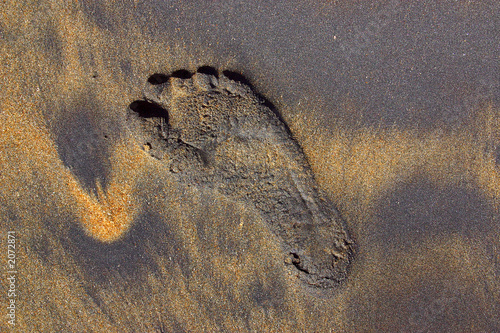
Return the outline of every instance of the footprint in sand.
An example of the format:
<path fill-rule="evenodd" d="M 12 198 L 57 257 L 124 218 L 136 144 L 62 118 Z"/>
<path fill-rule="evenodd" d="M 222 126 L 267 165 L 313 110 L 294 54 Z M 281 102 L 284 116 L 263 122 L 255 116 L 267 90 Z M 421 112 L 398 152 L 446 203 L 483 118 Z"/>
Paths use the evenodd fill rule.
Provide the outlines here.
<path fill-rule="evenodd" d="M 166 164 L 171 173 L 181 182 L 189 186 L 197 186 L 215 190 L 227 196 L 254 206 L 262 215 L 274 233 L 283 240 L 284 262 L 308 285 L 323 288 L 333 288 L 346 277 L 353 253 L 353 244 L 336 209 L 320 192 L 301 148 L 292 137 L 288 128 L 272 108 L 247 85 L 237 80 L 230 79 L 231 73 L 219 74 L 213 69 L 202 68 L 192 75 L 185 71 L 176 72 L 169 76 L 156 74 L 149 78 L 144 91 L 144 99 L 131 103 L 128 112 L 128 123 L 139 143 L 148 154 Z"/>

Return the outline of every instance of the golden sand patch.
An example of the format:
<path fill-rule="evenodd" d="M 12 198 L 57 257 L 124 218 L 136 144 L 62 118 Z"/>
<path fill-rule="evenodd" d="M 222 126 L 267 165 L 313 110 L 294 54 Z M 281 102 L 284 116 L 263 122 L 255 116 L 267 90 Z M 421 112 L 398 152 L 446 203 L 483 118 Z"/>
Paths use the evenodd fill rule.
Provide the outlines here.
<path fill-rule="evenodd" d="M 15 193 L 26 193 L 24 197 L 29 198 L 30 183 L 35 183 L 40 179 L 44 179 L 58 187 L 58 191 L 70 194 L 67 204 L 71 206 L 75 205 L 77 214 L 84 228 L 90 236 L 105 242 L 113 241 L 120 238 L 129 228 L 137 212 L 137 206 L 134 196 L 134 180 L 141 169 L 141 158 L 129 152 L 125 143 L 115 145 L 111 158 L 113 167 L 111 174 L 111 179 L 105 189 L 97 182 L 96 187 L 96 194 L 87 192 L 75 177 L 73 173 L 63 165 L 57 153 L 57 149 L 48 132 L 43 126 L 31 120 L 34 113 L 32 109 L 31 119 L 26 117 L 25 112 L 30 110 L 30 105 L 25 105 L 22 111 L 13 105 L 13 109 L 4 109 L 0 131 L 1 152 L 0 159 L 3 165 L 18 166 L 2 170 L 1 182 L 3 195 L 11 196 Z M 29 201 L 24 203 L 29 206 Z"/>
<path fill-rule="evenodd" d="M 115 145 L 110 157 L 113 168 L 109 182 L 104 189 L 100 183 L 96 183 L 96 194 L 86 192 L 72 175 L 68 177 L 68 182 L 69 190 L 75 200 L 80 218 L 83 226 L 90 236 L 104 242 L 111 242 L 121 238 L 128 231 L 139 211 L 137 200 L 135 193 L 135 180 L 143 168 L 144 162 L 140 155 L 135 154 L 126 143 L 119 143 Z"/>
<path fill-rule="evenodd" d="M 314 130 L 322 126 L 313 119 L 309 119 L 305 116 L 295 118 L 290 126 L 301 142 L 318 180 L 341 206 L 353 208 L 352 204 L 359 203 L 368 208 L 375 202 L 377 198 L 393 187 L 395 183 L 409 179 L 416 173 L 426 174 L 429 178 L 440 184 L 475 183 L 496 208 L 500 207 L 500 173 L 495 161 L 495 147 L 500 143 L 500 110 L 489 104 L 486 108 L 480 110 L 475 123 L 452 130 L 436 130 L 426 133 L 396 128 L 385 129 L 379 128 L 364 128 L 348 131 L 340 126 L 327 134 Z"/>

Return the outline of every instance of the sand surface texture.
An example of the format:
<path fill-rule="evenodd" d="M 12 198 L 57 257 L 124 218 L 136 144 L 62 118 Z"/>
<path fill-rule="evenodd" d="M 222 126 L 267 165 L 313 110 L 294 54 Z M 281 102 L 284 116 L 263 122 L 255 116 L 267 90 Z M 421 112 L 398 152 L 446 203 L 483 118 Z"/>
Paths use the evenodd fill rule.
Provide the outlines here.
<path fill-rule="evenodd" d="M 5 1 L 0 4 L 0 124 L 1 332 L 499 332 L 500 326 L 500 56 L 498 46 L 500 11 L 498 1 L 157 1 L 54 1 Z M 15 304 L 15 326 L 8 322 L 12 299 Z"/>

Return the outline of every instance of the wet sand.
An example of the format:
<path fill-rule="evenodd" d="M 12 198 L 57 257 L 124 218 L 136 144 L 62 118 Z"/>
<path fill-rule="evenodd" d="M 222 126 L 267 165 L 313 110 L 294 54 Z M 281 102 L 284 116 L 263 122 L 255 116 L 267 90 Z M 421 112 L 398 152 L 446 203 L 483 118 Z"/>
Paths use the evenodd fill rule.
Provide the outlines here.
<path fill-rule="evenodd" d="M 0 323 L 1 332 L 234 332 L 238 331 L 375 332 L 492 332 L 500 330 L 500 129 L 498 29 L 499 6 L 493 1 L 457 3 L 449 1 L 427 2 L 296 2 L 251 3 L 243 2 L 168 2 L 150 0 L 139 2 L 95 2 L 35 4 L 19 1 L 0 4 L 0 75 L 0 223 L 3 247 L 7 249 L 8 231 L 16 232 L 16 324 L 14 328 L 4 318 Z M 185 70 L 193 73 L 204 65 L 241 74 L 277 111 L 304 155 L 318 185 L 339 212 L 356 247 L 347 279 L 326 293 L 307 288 L 283 262 L 282 241 L 256 208 L 216 191 L 193 189 L 177 181 L 163 164 L 146 153 L 126 124 L 129 104 L 144 98 L 143 87 L 150 75 Z M 7 314 L 9 284 L 1 282 L 2 310 Z M 6 249 L 1 256 L 2 269 L 9 266 Z"/>

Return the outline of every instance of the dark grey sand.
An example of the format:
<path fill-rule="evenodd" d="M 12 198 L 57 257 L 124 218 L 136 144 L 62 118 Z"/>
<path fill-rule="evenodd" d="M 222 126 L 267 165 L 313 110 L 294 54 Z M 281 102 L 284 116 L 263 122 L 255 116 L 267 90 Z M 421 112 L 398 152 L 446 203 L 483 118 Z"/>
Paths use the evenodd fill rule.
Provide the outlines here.
<path fill-rule="evenodd" d="M 15 231 L 15 284 L 3 278 L 1 288 L 2 332 L 500 332 L 500 209 L 499 6 L 497 1 L 293 1 L 254 2 L 242 1 L 147 1 L 5 2 L 0 5 L 0 225 L 2 232 L 1 272 L 9 270 L 8 231 Z M 251 113 L 245 129 L 198 120 L 201 93 L 188 94 L 171 109 L 158 90 L 143 91 L 148 79 L 160 89 L 165 83 L 163 73 L 184 80 L 197 71 L 197 89 L 222 89 L 209 75 L 240 82 L 212 101 L 207 101 L 210 116 Z M 158 105 L 142 132 L 132 125 L 131 112 L 140 112 L 144 102 Z M 15 300 L 15 327 L 8 323 L 7 305 Z M 300 232 L 285 231 L 294 224 Z"/>

